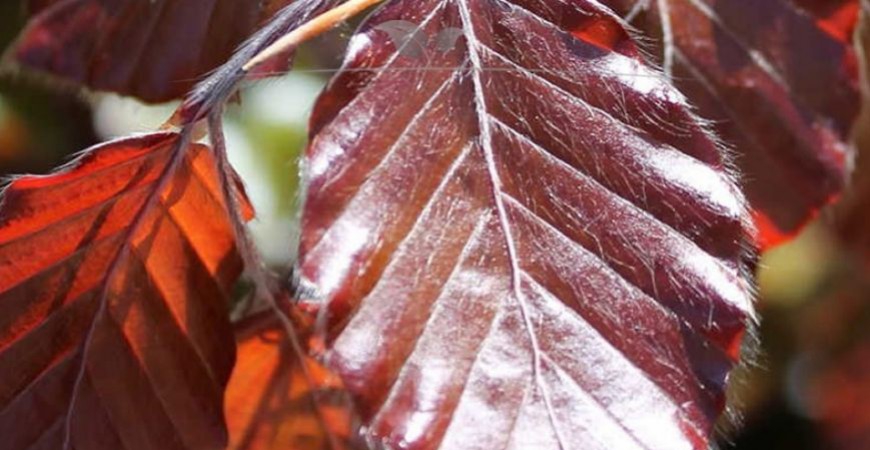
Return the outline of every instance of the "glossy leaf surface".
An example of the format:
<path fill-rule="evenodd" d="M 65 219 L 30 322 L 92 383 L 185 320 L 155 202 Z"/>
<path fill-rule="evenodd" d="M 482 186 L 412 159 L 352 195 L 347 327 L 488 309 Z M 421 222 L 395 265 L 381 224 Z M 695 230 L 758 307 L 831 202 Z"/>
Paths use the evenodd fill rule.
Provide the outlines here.
<path fill-rule="evenodd" d="M 681 96 L 659 73 L 646 66 L 617 17 L 596 2 L 583 0 L 401 0 L 387 3 L 352 38 L 343 72 L 335 77 L 315 107 L 305 169 L 307 192 L 302 221 L 299 270 L 303 285 L 317 294 L 305 305 L 325 308 L 330 326 L 328 361 L 357 399 L 374 448 L 551 449 L 707 449 L 712 425 L 722 410 L 724 387 L 752 309 L 744 258 L 747 217 L 740 192 L 727 173 L 722 153 Z M 412 41 L 429 42 L 458 29 L 456 43 L 405 53 L 382 25 L 398 21 L 417 24 Z"/>
<path fill-rule="evenodd" d="M 75 449 L 82 450 L 153 449 L 216 449 L 225 446 L 226 432 L 223 422 L 223 394 L 234 360 L 233 332 L 227 317 L 226 292 L 241 270 L 210 152 L 198 144 L 181 151 L 175 133 L 158 133 L 114 141 L 93 148 L 63 169 L 48 176 L 28 176 L 15 179 L 4 191 L 0 220 L 0 433 L 3 449 Z"/>
<path fill-rule="evenodd" d="M 48 0 L 30 2 L 31 19 L 12 51 L 14 60 L 25 67 L 44 71 L 98 90 L 106 90 L 134 96 L 153 102 L 177 98 L 186 92 L 208 72 L 223 63 L 242 42 L 280 7 L 290 0 L 128 0 Z"/>
<path fill-rule="evenodd" d="M 836 198 L 845 186 L 848 161 L 851 157 L 850 134 L 860 108 L 857 56 L 851 41 L 858 15 L 858 0 L 611 0 L 624 13 L 641 11 L 632 23 L 656 44 L 651 50 L 702 117 L 713 121 L 717 132 L 736 152 L 736 160 L 765 245 L 775 244 L 791 236 L 822 207 Z"/>
<path fill-rule="evenodd" d="M 304 357 L 305 371 L 284 329 L 270 311 L 245 320 L 237 328 L 238 356 L 226 396 L 226 413 L 230 436 L 230 450 L 289 450 L 348 449 L 353 436 L 352 408 L 339 379 L 310 357 Z"/>

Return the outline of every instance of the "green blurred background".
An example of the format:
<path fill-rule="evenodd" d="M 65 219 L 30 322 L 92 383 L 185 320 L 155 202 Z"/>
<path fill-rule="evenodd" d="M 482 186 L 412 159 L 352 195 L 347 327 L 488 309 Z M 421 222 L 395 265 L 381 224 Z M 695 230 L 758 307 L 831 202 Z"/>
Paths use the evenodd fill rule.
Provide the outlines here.
<path fill-rule="evenodd" d="M 870 284 L 866 266 L 834 237 L 831 212 L 827 212 L 792 243 L 765 254 L 761 262 L 759 308 L 762 319 L 755 341 L 760 342 L 750 363 L 732 381 L 733 413 L 722 421 L 721 449 L 813 450 L 841 449 L 870 450 Z M 258 83 L 244 90 L 240 104 L 232 107 L 226 120 L 231 159 L 243 177 L 259 213 L 251 228 L 269 263 L 279 266 L 292 259 L 298 179 L 297 157 L 305 142 L 307 117 L 316 96 L 330 74 L 320 69 L 338 66 L 338 60 L 323 61 L 310 55 L 334 54 L 341 36 L 348 34 L 348 27 L 317 42 L 301 54 L 297 69 L 290 75 Z M 59 90 L 47 84 L 7 71 L 0 75 L 0 175 L 43 173 L 69 159 L 72 154 L 105 139 L 134 132 L 153 130 L 168 118 L 175 105 L 147 106 L 119 96 Z M 7 1 L 0 3 L 0 48 L 6 48 L 23 23 L 19 1 Z"/>

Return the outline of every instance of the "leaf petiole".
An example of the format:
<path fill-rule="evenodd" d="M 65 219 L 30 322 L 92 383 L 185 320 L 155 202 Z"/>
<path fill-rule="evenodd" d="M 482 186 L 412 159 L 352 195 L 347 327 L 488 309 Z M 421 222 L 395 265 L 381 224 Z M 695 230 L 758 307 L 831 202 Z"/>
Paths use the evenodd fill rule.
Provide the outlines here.
<path fill-rule="evenodd" d="M 293 49 L 300 44 L 325 32 L 339 25 L 339 24 L 383 0 L 350 0 L 325 12 L 286 34 L 251 58 L 242 68 L 245 72 L 249 72 L 256 67 L 274 57 Z"/>

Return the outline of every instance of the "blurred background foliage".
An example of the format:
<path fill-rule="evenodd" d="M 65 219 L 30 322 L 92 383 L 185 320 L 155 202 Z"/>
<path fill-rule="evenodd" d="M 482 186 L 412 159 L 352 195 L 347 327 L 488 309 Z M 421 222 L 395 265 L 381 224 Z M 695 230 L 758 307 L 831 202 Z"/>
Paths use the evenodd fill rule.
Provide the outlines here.
<path fill-rule="evenodd" d="M 764 254 L 759 264 L 760 287 L 758 305 L 762 320 L 750 345 L 756 347 L 749 361 L 732 380 L 733 414 L 723 419 L 720 449 L 870 450 L 870 276 L 870 240 L 870 165 L 863 156 L 853 192 L 836 208 L 826 211 L 793 242 Z M 230 108 L 225 121 L 233 164 L 242 175 L 259 216 L 250 226 L 268 262 L 279 267 L 292 259 L 298 188 L 298 157 L 305 145 L 307 117 L 317 94 L 340 61 L 343 38 L 350 34 L 349 25 L 303 48 L 293 73 L 254 84 L 243 90 L 240 103 Z M 5 70 L 0 77 L 0 175 L 47 172 L 90 145 L 109 138 L 157 128 L 170 116 L 175 104 L 152 106 L 117 96 L 59 89 L 44 81 Z M 23 23 L 19 1 L 0 2 L 0 48 L 7 48 Z M 858 129 L 859 142 L 869 141 L 870 120 L 864 120 Z M 850 236 L 846 245 L 840 237 Z"/>

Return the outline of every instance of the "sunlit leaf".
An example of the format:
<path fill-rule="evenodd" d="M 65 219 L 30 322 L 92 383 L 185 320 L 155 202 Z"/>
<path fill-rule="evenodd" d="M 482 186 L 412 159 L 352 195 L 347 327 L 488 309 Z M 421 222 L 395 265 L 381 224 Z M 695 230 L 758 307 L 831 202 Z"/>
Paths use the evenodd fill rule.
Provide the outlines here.
<path fill-rule="evenodd" d="M 4 191 L 0 218 L 0 433 L 3 449 L 65 449 L 94 450 L 141 449 L 221 449 L 227 440 L 223 417 L 223 394 L 234 360 L 233 332 L 228 319 L 226 293 L 241 269 L 210 153 L 203 145 L 180 146 L 178 134 L 166 132 L 122 139 L 94 147 L 63 169 L 48 176 L 28 176 L 15 179 Z"/>
<path fill-rule="evenodd" d="M 299 268 L 302 286 L 317 294 L 303 304 L 324 310 L 329 326 L 327 363 L 340 374 L 361 407 L 367 437 L 376 448 L 549 449 L 708 449 L 711 430 L 724 405 L 724 389 L 752 309 L 746 257 L 748 214 L 721 151 L 684 99 L 661 74 L 647 66 L 617 17 L 592 0 L 403 0 L 388 2 L 352 37 L 343 71 L 334 78 L 313 111 L 311 143 L 304 163 L 307 189 L 302 220 Z M 421 52 L 407 52 L 380 26 L 398 21 L 417 24 L 414 41 L 437 42 L 437 36 L 459 30 L 454 46 L 427 45 Z"/>
<path fill-rule="evenodd" d="M 307 450 L 328 449 L 337 450 L 351 448 L 350 442 L 355 438 L 352 417 L 352 410 L 339 379 L 310 357 L 304 357 L 305 371 L 288 337 L 287 332 L 270 311 L 247 319 L 237 327 L 238 353 L 236 365 L 226 395 L 226 411 L 230 437 L 230 450 Z"/>

